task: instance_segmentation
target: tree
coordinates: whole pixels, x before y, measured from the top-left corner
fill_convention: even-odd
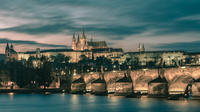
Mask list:
[[[103,66],[103,68],[107,68],[107,70],[112,70],[112,60],[107,58],[103,56],[99,56],[101,57],[97,57],[95,61],[97,69],[97,71],[101,71],[101,66]]]
[[[81,61],[85,61],[89,59],[84,55],[81,55],[79,56],[80,60]]]
[[[37,69],[38,78],[37,81],[40,86],[44,86],[44,88],[48,87],[52,82],[53,81],[52,70],[52,66],[50,62],[44,62],[42,66],[41,67]]]
[[[69,63],[69,62],[71,58],[70,56],[66,56],[64,59],[65,63]]]

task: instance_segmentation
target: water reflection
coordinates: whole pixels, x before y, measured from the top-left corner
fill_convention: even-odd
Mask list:
[[[78,104],[79,100],[78,95],[71,95],[71,103],[75,105]]]
[[[0,112],[39,112],[43,111],[48,112],[80,112],[78,111],[85,112],[130,112],[134,111],[143,112],[147,111],[150,112],[170,112],[174,111],[179,112],[185,112],[189,111],[194,112],[199,112],[200,106],[199,108],[200,102],[199,100],[180,100],[178,101],[161,99],[139,98],[127,98],[119,97],[111,96],[113,97],[99,96],[90,95],[86,96],[82,95],[60,94],[47,95],[33,94],[28,95],[18,94],[3,94],[5,95],[0,95]]]
[[[148,100],[151,100],[146,98],[146,97],[142,97],[144,98],[141,98],[139,102],[139,106],[142,108],[149,108],[151,106],[151,102]]]
[[[110,97],[108,97],[111,104],[112,105],[119,105],[119,102],[120,98],[119,100],[120,97],[118,97],[114,96],[116,97],[112,96]],[[123,97],[121,97],[121,98],[122,98]]]
[[[191,109],[199,106],[200,105],[195,105],[199,103],[192,100],[178,100],[176,101],[168,101],[168,105],[169,104],[174,107],[175,110],[179,112],[179,111],[182,112],[187,112],[191,111]]]
[[[15,93],[12,92],[8,93],[8,94],[11,101],[14,99],[14,94]]]

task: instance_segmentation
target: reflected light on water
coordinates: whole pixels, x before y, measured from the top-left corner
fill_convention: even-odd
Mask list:
[[[14,94],[15,93],[11,92],[9,93],[8,93],[10,100],[13,100],[14,98]]]
[[[72,104],[78,104],[79,100],[78,95],[72,95],[72,96],[71,100]]]
[[[142,96],[139,103],[139,106],[143,108],[147,108],[151,106],[151,104],[148,98],[146,97],[148,96]]]
[[[187,100],[179,100],[177,101],[168,101],[170,104],[175,106],[176,110],[176,111],[187,112],[190,110],[189,104],[191,103]]]
[[[65,94],[67,93],[61,93],[61,95],[64,99],[65,98]]]
[[[109,97],[111,105],[119,105],[119,101],[120,97],[116,96],[112,96],[110,97]]]
[[[96,98],[96,96],[92,95],[90,95],[86,97],[90,98],[89,99],[89,101],[87,102],[91,103],[95,102]]]
[[[187,101],[189,100],[182,100],[178,101],[180,100],[174,101],[172,100],[171,102],[170,100],[168,101],[171,105],[172,104],[176,103],[176,105],[181,106],[187,106],[189,102]]]
[[[65,101],[66,97],[65,93],[61,93],[60,96],[61,100],[64,101]]]

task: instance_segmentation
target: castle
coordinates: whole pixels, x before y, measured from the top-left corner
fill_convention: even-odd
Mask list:
[[[23,59],[28,60],[30,56],[39,57],[43,55],[48,57],[55,56],[58,54],[62,54],[65,56],[69,56],[70,58],[70,62],[75,63],[79,61],[81,55],[84,55],[90,59],[95,59],[98,57],[103,56],[112,60],[113,61],[119,61],[119,63],[122,63],[128,61],[130,61],[126,63],[137,63],[138,65],[142,65],[142,66],[155,64],[156,65],[165,65],[169,66],[173,65],[177,65],[177,66],[185,64],[200,65],[200,53],[190,53],[182,51],[145,51],[145,49],[144,44],[139,44],[138,48],[138,52],[128,52],[124,53],[122,48],[114,48],[108,47],[105,41],[95,41],[91,38],[89,42],[85,33],[84,29],[83,28],[80,38],[78,33],[78,35],[73,34],[72,39],[72,48],[70,49],[53,49],[41,50],[38,48],[34,51],[21,52],[17,52],[14,50],[14,46],[12,44],[10,45],[7,43],[5,50],[5,53],[6,61],[13,60],[21,60]]]
[[[12,44],[10,47],[8,43],[5,50],[6,60],[14,60],[12,59],[19,60],[23,60],[21,59],[29,60],[27,59],[31,56],[38,57],[43,55],[49,57],[54,56],[58,54],[62,54],[65,56],[69,56],[70,58],[70,62],[77,62],[80,60],[80,56],[83,55],[84,55],[90,59],[95,59],[98,57],[103,56],[109,58],[113,61],[120,59],[120,57],[123,53],[123,52],[122,48],[114,48],[108,47],[105,41],[93,41],[93,39],[92,38],[89,42],[87,39],[87,35],[86,37],[85,32],[83,28],[80,39],[78,34],[77,39],[75,33],[72,38],[72,49],[53,49],[41,50],[41,52],[39,48],[36,49],[36,51],[18,52],[15,51]]]

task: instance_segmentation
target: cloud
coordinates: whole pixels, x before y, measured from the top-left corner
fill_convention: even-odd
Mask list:
[[[170,38],[166,39],[166,43],[169,42],[179,42],[184,39],[189,37],[187,35],[177,36],[183,33],[185,34],[189,34],[193,33],[192,37],[199,34],[200,24],[200,14],[199,10],[200,0],[150,0],[146,1],[138,0],[131,0],[127,1],[121,0],[64,0],[11,0],[13,1],[5,0],[1,0],[0,3],[0,22],[0,32],[12,32],[21,33],[29,35],[35,35],[41,38],[45,37],[42,35],[63,34],[67,36],[71,35],[75,32],[80,32],[83,25],[88,33],[94,32],[98,39],[104,39],[110,41],[115,40],[112,45],[119,45],[121,42],[116,40],[121,40],[121,41],[129,39],[126,44],[131,45],[134,40],[141,37],[139,35],[147,34],[142,37],[148,45],[148,40],[152,42],[152,37],[158,44],[162,43],[162,37],[167,37],[169,35],[177,39]],[[198,40],[196,36],[195,39],[193,37],[190,41]],[[155,32],[149,33],[151,31]],[[37,38],[35,40],[37,43]]]
[[[182,21],[187,20],[188,21],[192,21],[197,20],[195,21],[200,21],[200,14],[196,15],[193,15],[180,18],[179,18],[176,20]]]
[[[37,46],[40,47],[56,47],[54,48],[59,47],[60,48],[61,47],[65,48],[68,46],[63,45],[49,44],[40,43],[33,41],[29,41],[15,40],[10,40],[6,38],[1,38],[0,40],[0,44],[11,43],[12,43],[16,45],[24,45],[24,44]]]
[[[182,42],[174,43],[162,44],[154,46],[156,48],[166,50],[182,50],[190,52],[200,52],[200,41],[193,41],[191,42]]]

